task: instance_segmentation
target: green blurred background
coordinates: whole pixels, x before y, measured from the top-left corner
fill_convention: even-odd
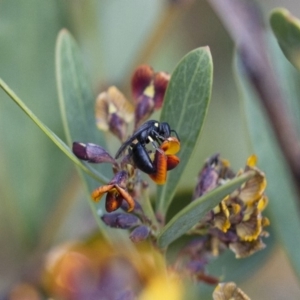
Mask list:
[[[166,15],[168,1],[158,0],[47,0],[1,0],[0,5],[0,76],[34,112],[48,126],[59,136],[64,139],[63,129],[60,117],[55,76],[55,45],[58,32],[63,28],[69,29],[79,43],[87,70],[94,87],[95,95],[110,84],[117,85],[130,97],[129,83],[132,71],[140,59],[152,33]],[[28,275],[27,270],[33,261],[53,245],[72,238],[80,238],[96,226],[86,200],[87,196],[83,190],[73,165],[56,147],[23,113],[4,93],[0,92],[0,240],[0,296],[17,280]],[[166,30],[165,35],[143,62],[151,64],[156,70],[172,71],[181,57],[194,48],[207,45],[211,48],[214,64],[214,80],[212,100],[202,137],[202,143],[192,159],[181,186],[192,188],[196,181],[196,176],[205,158],[216,152],[230,160],[235,170],[244,165],[248,155],[252,153],[232,69],[233,44],[221,23],[206,1],[197,0],[189,6],[180,8]],[[281,299],[288,296],[294,300],[300,293],[300,288],[282,249],[277,245],[257,267],[257,271],[239,285],[253,299]],[[279,6],[283,6],[300,18],[300,2],[296,0],[260,0],[261,5],[267,22],[270,9]]]

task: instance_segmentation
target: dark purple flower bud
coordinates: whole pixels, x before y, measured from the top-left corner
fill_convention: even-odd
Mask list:
[[[130,240],[131,238],[132,242],[137,243],[141,242],[147,239],[150,233],[150,228],[148,226],[142,225],[133,230],[130,235]]]
[[[117,224],[119,228],[124,229],[129,229],[134,227],[140,224],[140,221],[138,217],[132,214],[130,214],[120,213],[118,217],[117,218]]]
[[[138,102],[136,106],[135,113],[135,128],[138,128],[144,121],[148,119],[151,114],[153,113],[154,109],[154,102],[153,97],[146,95],[142,94],[144,95],[140,96]]]
[[[91,163],[110,163],[114,164],[116,162],[115,160],[105,149],[98,145],[90,143],[84,144],[86,143],[74,142],[73,143],[72,151],[79,159],[87,161]]]
[[[229,218],[231,226],[241,223],[243,220],[244,215],[242,210],[241,209],[240,213],[236,214],[230,214]]]
[[[124,119],[119,116],[118,114],[114,113],[110,115],[109,122],[109,128],[111,132],[119,138],[122,142],[125,141],[126,138],[127,126],[128,128],[127,124]]]
[[[195,189],[193,197],[193,200],[212,190],[217,187],[218,183],[219,175],[216,170],[212,167],[210,166],[206,166],[200,173],[198,178],[198,182]]]
[[[207,260],[201,259],[196,259],[198,260],[193,260],[187,263],[186,268],[186,269],[192,273],[196,273],[203,272],[205,269],[206,263],[207,265]]]
[[[103,222],[107,225],[111,227],[116,228],[118,227],[118,224],[117,219],[120,214],[121,213],[111,213],[107,214],[104,214],[101,218]]]
[[[135,205],[134,208],[134,212],[141,212],[143,211],[141,206],[139,202],[135,200],[134,201]],[[123,211],[128,211],[129,206],[127,202],[125,201],[123,201],[121,207],[121,209],[125,210]]]
[[[194,258],[199,257],[199,254],[204,252],[203,251],[205,250],[208,239],[206,235],[206,237],[202,237],[196,238],[188,242],[188,244],[180,251],[180,255],[183,256],[187,255]]]
[[[235,232],[230,230],[229,229],[226,233],[224,232],[223,232],[217,228],[211,228],[209,231],[209,233],[216,237],[222,242],[227,244],[230,243],[238,242],[239,238]]]
[[[125,290],[127,291],[123,291],[119,294],[121,295],[116,296],[116,300],[137,300],[137,298],[134,294],[133,291],[129,290]]]
[[[125,188],[127,183],[128,177],[128,173],[124,170],[122,170],[115,174],[115,176],[113,178],[110,182],[110,184],[115,184],[123,188]]]
[[[129,229],[136,226],[140,224],[140,222],[139,218],[134,215],[130,214],[122,213],[114,213],[110,214],[104,214],[101,218],[104,223],[109,226],[114,228]]]

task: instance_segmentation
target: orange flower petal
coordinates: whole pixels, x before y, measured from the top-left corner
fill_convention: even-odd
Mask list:
[[[177,156],[173,155],[167,155],[167,169],[168,171],[173,169],[179,164],[180,160]]]
[[[116,186],[116,190],[117,189],[119,193],[122,197],[128,204],[129,207],[127,211],[129,212],[133,210],[135,205],[134,201],[131,195],[124,189],[118,186]]]
[[[93,201],[98,202],[105,193],[111,190],[114,186],[114,184],[107,184],[109,185],[105,185],[100,187],[96,189],[92,192],[91,196],[93,200]]]
[[[121,206],[123,199],[124,198],[120,195],[114,192],[108,192],[106,197],[106,201],[105,206],[107,212],[111,212],[116,210]]]
[[[154,163],[156,164],[156,173],[152,174],[149,174],[150,178],[156,183],[161,185],[165,183],[166,182],[167,174],[167,156],[160,152],[161,151],[156,151]]]
[[[167,155],[172,155],[177,153],[180,149],[180,143],[177,138],[173,137],[170,137],[162,143],[160,147],[165,153]]]

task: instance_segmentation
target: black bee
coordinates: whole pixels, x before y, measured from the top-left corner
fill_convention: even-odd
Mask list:
[[[178,140],[179,140],[178,136],[175,130],[171,129],[169,124],[166,122],[159,122],[155,120],[149,120],[142,125],[134,132],[132,136],[127,139],[122,145],[117,152],[115,156],[116,159],[119,158],[123,151],[129,146],[129,152],[137,168],[144,172],[148,174],[152,174],[156,172],[156,168],[153,163],[145,146],[147,145],[150,141],[156,150],[160,144],[170,137],[172,132],[174,132]],[[133,142],[136,140],[138,142]]]

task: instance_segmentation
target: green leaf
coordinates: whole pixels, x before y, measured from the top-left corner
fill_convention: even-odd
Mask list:
[[[300,103],[299,99],[300,87],[299,83],[300,81],[300,73],[290,62],[286,60],[283,53],[274,37],[273,36],[268,40],[269,44],[269,53],[273,63],[277,77],[277,81],[282,91],[283,99],[285,99],[290,116],[297,129],[300,138]]]
[[[75,156],[67,145],[41,121],[36,117],[33,113],[25,104],[7,85],[0,77],[0,86],[13,101],[21,108],[38,127],[55,143],[57,147],[61,150],[79,167],[85,172],[91,176],[98,181],[103,181],[100,174],[97,175],[97,171],[93,170],[85,165]]]
[[[168,179],[165,185],[158,188],[158,210],[163,213],[167,210],[174,195],[180,179],[184,171],[192,153],[199,140],[200,133],[206,116],[211,95],[213,66],[210,51],[208,47],[204,47],[192,51],[185,56],[179,63],[173,73],[167,90],[161,115],[161,121],[168,122],[173,129],[178,133],[181,145],[181,149],[178,155],[180,159],[180,164],[173,170],[168,173]]]
[[[287,10],[283,8],[278,8],[273,10],[270,17],[270,23],[273,31],[283,52],[289,61],[300,71],[300,20],[295,17]]]
[[[94,110],[95,102],[95,98],[82,61],[80,51],[74,39],[67,30],[62,30],[59,34],[56,47],[56,73],[61,114],[68,144],[70,145],[75,141],[86,143],[92,143],[100,145],[105,149],[105,143],[103,135],[96,127]],[[96,205],[92,201],[90,196],[88,196],[88,202],[97,223],[103,234],[110,240],[121,238],[122,232],[114,232],[114,234],[109,234],[110,231],[100,219],[97,210],[103,211],[104,200]],[[78,170],[85,184],[88,195],[100,184],[91,177]],[[112,175],[112,169],[110,164],[99,164],[94,167],[102,174],[108,174]],[[103,175],[101,175],[102,182],[106,182],[110,181]]]
[[[206,213],[212,209],[226,196],[232,192],[240,186],[246,181],[250,179],[254,175],[254,171],[249,171],[236,178],[225,184],[209,192],[203,196],[195,200],[188,205],[172,218],[168,223],[162,230],[158,238],[158,245],[162,248],[166,247],[175,240],[179,237],[184,234],[189,230],[195,225],[204,217]]]
[[[70,147],[74,141],[86,143],[92,143],[100,145],[105,148],[105,142],[103,136],[96,126],[94,113],[95,97],[83,65],[80,51],[75,41],[67,30],[62,30],[59,35],[57,40],[56,55],[56,71],[60,108],[67,141]],[[104,174],[111,173],[110,166],[106,164],[102,164],[94,167]],[[86,177],[87,183],[90,190],[94,189],[98,183],[95,182]],[[100,175],[103,183],[110,181],[103,175]]]
[[[0,142],[1,146],[0,157],[0,181],[1,197],[0,227],[5,230],[0,230],[0,243],[6,245],[0,252],[1,259],[10,265],[10,272],[0,284],[2,288],[8,285],[14,276],[18,276],[19,272],[18,267],[27,261],[33,250],[44,236],[43,230],[47,221],[61,201],[62,186],[70,176],[72,165],[62,152],[58,149],[5,93],[0,88]],[[0,19],[2,24],[0,35],[1,42],[0,53],[1,77],[17,95],[21,95],[27,106],[31,108],[50,128],[59,135],[63,132],[59,118],[54,76],[54,55],[53,46],[59,29],[66,23],[63,17],[63,11],[57,1],[51,1],[42,3],[38,0],[29,0],[25,2],[18,0],[1,1]]]
[[[299,233],[300,227],[299,209],[297,196],[291,175],[287,164],[278,144],[272,129],[267,121],[267,117],[258,99],[256,94],[246,78],[247,78],[237,60],[235,67],[236,69],[236,77],[242,91],[247,123],[254,150],[259,158],[259,166],[265,172],[268,183],[266,193],[269,199],[268,211],[270,212],[270,221],[276,233],[283,244],[291,261],[291,263],[300,279],[300,258],[299,253],[300,237]]]

